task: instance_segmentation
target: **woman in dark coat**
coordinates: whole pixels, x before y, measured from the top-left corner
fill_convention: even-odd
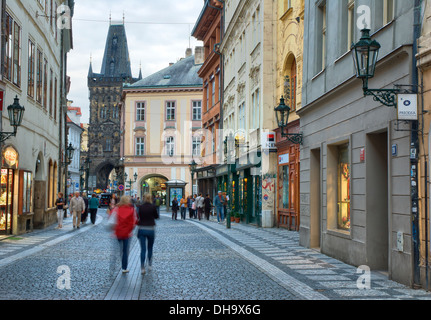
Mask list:
[[[174,220],[174,216],[176,221],[177,219],[177,213],[179,206],[178,201],[176,197],[175,196],[172,202],[172,220]]]
[[[209,194],[207,194],[204,200],[204,211],[206,219],[209,220],[209,217],[211,209],[212,204],[211,200],[209,196]]]
[[[144,195],[143,200],[144,203],[138,207],[138,219],[137,223],[138,229],[138,233],[137,235],[140,242],[141,250],[141,273],[145,274],[145,268],[146,254],[148,250],[148,257],[147,262],[149,271],[151,268],[152,264],[153,246],[155,238],[155,225],[156,227],[155,219],[158,219],[159,217],[156,206],[152,204],[151,195],[148,193]]]

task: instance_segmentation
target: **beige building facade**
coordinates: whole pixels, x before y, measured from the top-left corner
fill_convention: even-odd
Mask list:
[[[189,195],[196,192],[196,179],[192,183],[189,165],[193,158],[198,164],[201,160],[201,145],[204,140],[201,129],[201,120],[193,120],[193,114],[201,113],[203,87],[202,82],[197,73],[201,65],[195,63],[194,57],[188,50],[188,56],[172,65],[131,85],[123,86],[122,115],[122,125],[124,131],[122,137],[122,156],[124,160],[124,170],[130,180],[137,173],[137,181],[131,185],[126,182],[126,191],[141,198],[144,193],[148,192],[154,195],[159,194],[169,202],[165,182],[172,180],[179,180],[185,183],[184,194]]]

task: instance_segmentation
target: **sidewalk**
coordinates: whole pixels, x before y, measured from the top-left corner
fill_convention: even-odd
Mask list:
[[[362,299],[369,300],[431,300],[431,293],[421,289],[415,290],[390,280],[383,274],[371,271],[368,283],[364,280],[364,275],[363,271],[314,250],[299,246],[299,236],[297,232],[276,228],[266,229],[240,223],[231,222],[231,228],[227,229],[225,223],[218,223],[216,216],[211,216],[209,221],[205,220],[190,219],[182,220],[200,228],[237,253],[298,298],[304,300],[358,300]],[[120,272],[105,299],[122,300],[138,299],[142,280],[140,272],[139,251],[139,245],[136,241],[131,247],[129,268],[130,272],[125,276]],[[171,213],[161,210],[161,216],[170,217]]]

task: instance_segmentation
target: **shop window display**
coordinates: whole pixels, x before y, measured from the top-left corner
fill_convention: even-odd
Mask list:
[[[1,169],[1,174],[0,197],[0,232],[5,233],[3,232],[7,232],[11,229],[12,217],[12,209],[13,194],[12,196],[13,188],[13,169]]]
[[[338,198],[337,202],[338,208],[338,228],[346,230],[350,230],[350,167],[348,149],[349,151],[348,144],[339,147],[338,152],[338,173],[337,182],[338,190]]]

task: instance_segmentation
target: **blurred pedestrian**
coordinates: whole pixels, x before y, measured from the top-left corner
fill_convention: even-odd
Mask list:
[[[92,194],[92,196],[90,200],[89,201],[89,205],[90,219],[92,224],[95,224],[97,212],[99,205],[99,201],[96,194]]]
[[[59,192],[58,194],[58,198],[56,200],[55,205],[57,206],[57,210],[58,224],[57,228],[62,228],[63,222],[64,212],[64,208],[66,204],[65,198],[63,197],[63,193]]]
[[[115,215],[115,222],[114,233],[120,245],[122,272],[127,273],[129,246],[129,241],[136,223],[136,211],[132,203],[130,196],[122,196],[120,200],[116,209],[111,213]]]
[[[141,273],[145,274],[146,271],[145,268],[146,254],[147,256],[147,260],[148,270],[151,270],[152,264],[153,248],[155,237],[155,219],[158,219],[159,217],[156,206],[152,204],[152,198],[150,194],[146,193],[143,198],[143,204],[139,207],[137,216],[138,218],[137,224],[138,226],[138,238],[140,242],[141,250],[140,261],[141,259]]]
[[[204,210],[206,219],[209,220],[210,213],[212,205],[212,202],[210,198],[209,194],[206,194],[206,196],[204,200]]]
[[[174,199],[172,201],[172,220],[174,220],[174,216],[176,221],[177,219],[177,213],[179,206],[179,205],[178,201],[176,197],[174,197]]]
[[[88,209],[89,209],[88,205],[89,201],[87,197],[87,193],[83,192],[81,194],[82,199],[83,198],[85,205],[85,209],[83,214],[82,215],[81,220],[82,224],[85,224],[87,219],[88,213]]]
[[[201,220],[204,209],[204,200],[205,200],[201,192],[198,197],[196,199],[196,204],[197,216],[199,220]]]
[[[155,198],[154,204],[155,204],[157,211],[158,215],[160,215],[160,207],[162,203],[162,200],[159,194],[157,194]]]
[[[73,218],[73,228],[80,228],[81,220],[81,215],[84,213],[85,209],[85,203],[80,194],[79,192],[75,192],[75,197],[73,197],[70,201],[70,210],[72,214]]]
[[[218,191],[218,195],[215,197],[214,201],[214,205],[216,209],[217,213],[217,221],[220,223],[224,221],[224,207],[223,207],[225,200],[223,196],[221,191]]]
[[[185,220],[186,216],[187,202],[186,197],[185,199],[185,195],[183,195],[183,196],[180,200],[180,205],[181,219]]]
[[[187,206],[189,213],[189,218],[191,219],[193,216],[193,210],[192,212],[193,208],[192,210],[193,199],[191,195],[187,198]]]

